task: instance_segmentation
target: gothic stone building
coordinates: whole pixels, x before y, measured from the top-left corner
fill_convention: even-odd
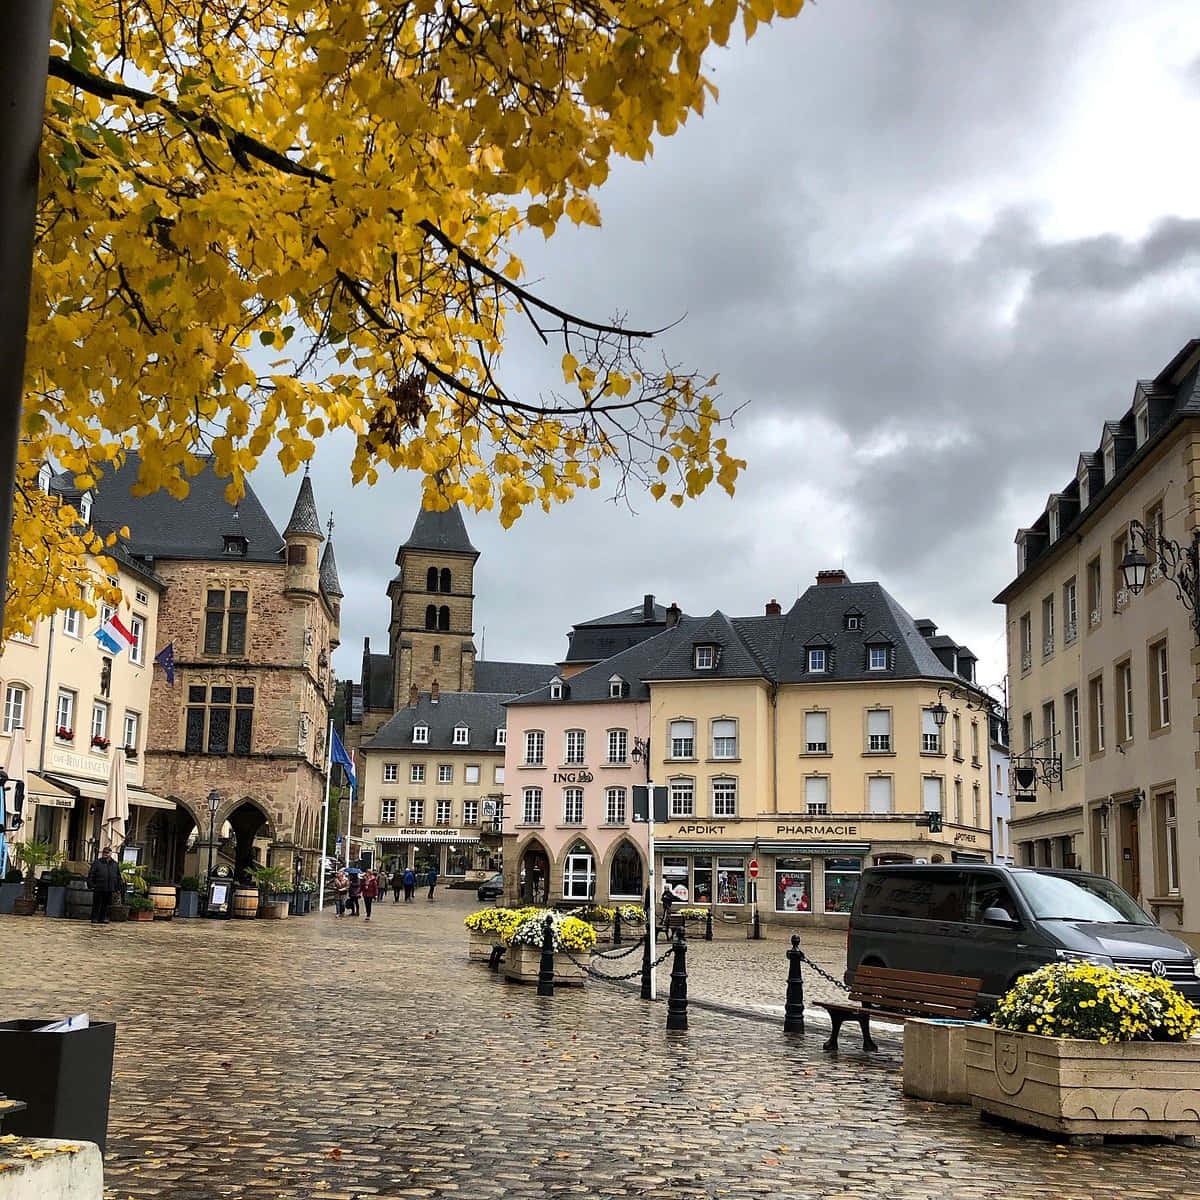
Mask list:
[[[282,537],[250,487],[237,506],[224,499],[225,480],[216,476],[211,462],[191,481],[188,495],[179,500],[162,491],[138,498],[130,493],[140,464],[133,455],[97,488],[97,515],[106,525],[130,527],[130,550],[164,582],[153,653],[174,646],[175,676],[172,686],[161,668],[153,673],[144,772],[145,787],[176,802],[173,875],[206,869],[209,856],[210,794],[215,790],[220,800],[212,823],[216,854],[232,861],[239,875],[255,858],[290,868],[298,854],[306,875],[315,871],[320,842],[327,726],[332,692],[331,656],[339,641],[340,588],[331,544],[323,536],[309,477],[303,478],[292,514]]]

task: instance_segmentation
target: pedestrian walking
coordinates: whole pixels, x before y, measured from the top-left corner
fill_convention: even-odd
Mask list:
[[[393,872],[391,876],[391,884],[394,898],[393,903],[400,903],[401,891],[404,885],[404,874],[398,867]]]
[[[664,935],[670,936],[670,925],[671,909],[677,899],[670,885],[666,884],[661,897],[662,917],[662,923]]]
[[[428,885],[428,899],[431,903],[435,897],[435,889],[438,877],[437,865],[431,865],[426,878],[426,882]]]
[[[362,893],[365,909],[365,920],[370,922],[372,911],[373,902],[379,895],[379,883],[375,871],[371,870],[366,873],[362,886]]]
[[[405,902],[412,902],[414,899],[416,880],[415,872],[409,867],[405,869],[403,876],[404,895]]]
[[[121,891],[123,886],[123,878],[118,864],[113,860],[111,848],[106,846],[102,849],[100,857],[93,863],[88,875],[87,882],[92,894],[91,924],[109,923],[108,911],[114,893]]]
[[[344,870],[339,870],[335,876],[333,886],[336,909],[336,916],[340,918],[345,915],[347,900],[349,892],[349,880]]]
[[[348,909],[351,915],[356,917],[360,915],[360,899],[362,895],[363,878],[361,872],[355,871],[349,874]]]

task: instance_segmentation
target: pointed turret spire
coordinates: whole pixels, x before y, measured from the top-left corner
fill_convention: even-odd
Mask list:
[[[325,545],[319,568],[320,587],[324,594],[331,597],[343,597],[344,593],[341,588],[336,565],[332,540],[334,524],[332,512],[328,524],[328,539]]]
[[[422,508],[418,514],[408,540],[400,546],[400,553],[406,550],[426,550],[470,555],[476,560],[479,553],[469,540],[459,506],[455,504],[446,510],[436,512]],[[396,562],[400,564],[399,553]]]
[[[284,531],[284,537],[299,534],[315,535],[319,540],[324,540],[321,530],[310,478],[307,471],[302,480],[292,514],[288,524]]]

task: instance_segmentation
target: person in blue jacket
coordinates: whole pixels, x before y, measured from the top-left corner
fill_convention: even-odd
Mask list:
[[[409,867],[405,869],[403,876],[404,894],[405,903],[414,901],[416,878],[413,868]]]
[[[438,877],[438,871],[436,865],[431,865],[426,878],[428,886],[428,900],[432,902],[435,897],[435,889]]]

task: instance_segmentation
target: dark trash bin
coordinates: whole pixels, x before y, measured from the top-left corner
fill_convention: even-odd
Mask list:
[[[61,1032],[36,1032],[49,1020],[17,1020],[0,1022],[0,1093],[27,1103],[26,1111],[5,1117],[4,1133],[94,1142],[105,1151],[115,1043],[115,1022],[94,1022],[88,1028]]]

